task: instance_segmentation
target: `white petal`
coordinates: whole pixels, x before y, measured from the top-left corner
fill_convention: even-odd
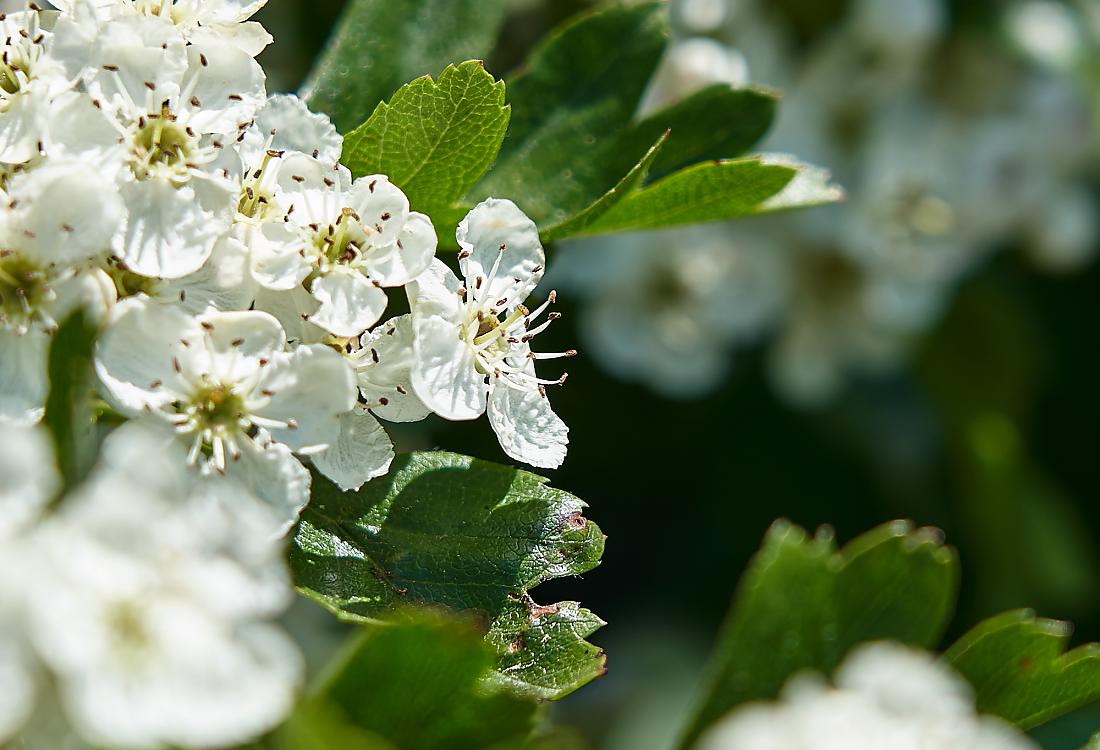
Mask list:
[[[356,213],[369,238],[370,244],[380,246],[394,243],[400,236],[401,231],[409,215],[409,203],[403,192],[383,175],[369,175],[355,179],[348,197],[348,204]]]
[[[447,265],[437,258],[433,260],[428,269],[414,280],[406,285],[406,291],[414,317],[422,317],[439,316],[457,323],[463,319],[463,298],[457,294],[462,285]]]
[[[161,302],[175,302],[191,313],[198,314],[211,310],[230,311],[247,309],[254,300],[256,285],[248,271],[249,256],[246,248],[239,240],[226,236],[214,246],[211,256],[199,271],[176,280],[165,281],[155,286],[155,297]]]
[[[269,97],[257,113],[253,127],[249,128],[241,145],[242,153],[248,161],[259,158],[265,149],[312,154],[316,149],[318,161],[328,164],[335,164],[341,158],[342,138],[325,114],[311,112],[299,98],[291,94],[277,94]]]
[[[300,285],[286,291],[277,291],[261,288],[257,290],[254,309],[267,312],[277,318],[283,327],[288,340],[295,344],[312,344],[322,342],[329,334],[323,329],[309,322],[309,317],[319,308],[319,303]]]
[[[211,312],[200,317],[199,321],[203,331],[202,342],[191,342],[196,350],[200,344],[204,349],[204,372],[221,383],[236,383],[248,381],[263,366],[261,362],[273,358],[277,353],[281,353],[285,343],[285,336],[281,326],[273,316],[259,311]]]
[[[117,291],[113,282],[105,272],[97,268],[84,268],[54,283],[52,288],[56,297],[47,304],[47,312],[56,321],[64,320],[78,307],[83,308],[86,315],[98,322],[116,301]]]
[[[476,370],[473,352],[459,337],[458,328],[447,320],[434,316],[423,318],[414,315],[414,361],[411,376],[414,391],[424,404],[442,417],[453,420],[473,420],[485,412],[487,392],[484,376]]]
[[[469,286],[473,286],[478,277],[488,278],[499,257],[500,264],[494,280],[478,297],[493,302],[502,298],[508,298],[507,307],[521,303],[542,278],[545,258],[536,226],[512,201],[489,198],[471,210],[458,226],[456,237],[462,250],[471,254],[459,263]]]
[[[30,658],[13,638],[6,637],[5,632],[0,632],[0,743],[5,742],[28,720],[35,706],[36,685]]]
[[[300,284],[308,275],[312,269],[312,264],[300,254],[304,242],[296,226],[285,222],[266,222],[258,227],[249,227],[245,236],[251,251],[251,262],[250,269],[252,277],[264,287],[275,290],[289,290]]]
[[[10,539],[34,521],[60,487],[60,480],[52,446],[48,436],[41,427],[21,427],[0,423],[0,445],[4,446],[0,454],[0,476],[5,477],[0,489],[0,540]]]
[[[360,406],[340,416],[340,433],[338,439],[327,449],[311,456],[314,466],[345,491],[355,491],[371,479],[385,475],[394,456],[392,443],[386,432],[370,412]]]
[[[267,403],[255,407],[252,413],[271,419],[293,422],[293,426],[283,429],[270,429],[271,436],[298,452],[306,454],[321,450],[334,442],[339,433],[338,417],[351,409],[357,400],[354,372],[350,364],[336,351],[323,345],[299,346],[291,352],[272,359],[257,386],[258,391],[268,390],[272,394]]]
[[[310,321],[338,336],[357,336],[371,326],[381,317],[388,301],[385,292],[357,270],[345,267],[338,267],[313,281],[310,292],[320,303],[318,310],[310,317]]]
[[[521,391],[495,382],[491,387],[488,405],[488,418],[502,448],[512,458],[539,468],[557,468],[565,459],[568,441],[568,426],[552,411],[548,399],[536,391]]]
[[[144,409],[161,407],[181,398],[184,388],[172,363],[182,354],[181,340],[201,341],[201,330],[190,316],[176,307],[156,303],[141,295],[121,301],[113,310],[107,328],[96,346],[96,370],[111,399],[120,406],[134,413],[141,413]]]
[[[198,100],[201,104],[188,111],[187,123],[198,132],[235,134],[239,124],[248,122],[265,97],[263,70],[250,55],[237,48],[222,44],[193,44],[188,46],[189,67],[184,82],[184,91]]]
[[[88,91],[107,106],[126,112],[145,111],[154,104],[178,96],[180,83],[187,64],[184,42],[171,22],[159,17],[135,14],[115,17],[101,26],[94,20],[64,14],[55,26],[53,53],[65,65],[70,77],[89,76]],[[147,83],[153,84],[154,90],[147,88]]]
[[[34,89],[29,88],[12,95],[8,100],[7,108],[0,114],[0,162],[11,163],[25,162],[38,155],[39,150],[38,146],[47,120],[48,104],[43,91],[41,95]]]
[[[121,200],[110,179],[105,183],[103,173],[78,161],[49,161],[20,178],[11,180],[10,193],[19,200],[10,217],[19,231],[18,246],[38,258],[51,262],[74,263],[116,250],[119,246],[124,210]]]
[[[255,57],[263,51],[273,40],[272,36],[268,33],[260,23],[253,21],[241,22],[205,24],[196,28],[190,32],[189,38],[192,43],[207,46],[220,43],[228,43],[251,57]]]
[[[364,256],[372,278],[376,278],[385,286],[401,286],[413,280],[426,271],[434,258],[437,244],[437,236],[429,217],[413,211],[409,216],[400,232],[397,240],[387,245],[379,246],[372,244],[365,249]]]
[[[200,196],[191,185],[176,187],[169,179],[151,178],[147,180],[128,182],[122,186],[121,193],[129,211],[129,219],[120,257],[130,269],[141,275],[153,277],[178,278],[199,270],[210,256],[214,243],[226,233],[231,217],[233,193],[227,189],[223,191],[224,203],[219,206],[204,205],[200,199],[216,191],[213,185]]]
[[[0,327],[0,422],[13,422],[19,424],[30,424],[39,420],[43,413],[48,388],[47,361],[50,336],[37,330],[32,330],[20,336],[5,328]]]
[[[263,502],[262,515],[254,525],[266,535],[273,539],[282,538],[297,522],[299,514],[308,502],[310,489],[310,476],[308,471],[284,444],[271,442],[262,449],[248,440],[241,445],[241,457],[227,468],[227,479],[245,486],[249,493]]]
[[[357,372],[360,391],[375,415],[392,422],[412,422],[424,419],[431,411],[417,396],[413,389],[411,381],[411,371],[414,359],[412,315],[405,315],[394,318],[362,337],[360,357]]]

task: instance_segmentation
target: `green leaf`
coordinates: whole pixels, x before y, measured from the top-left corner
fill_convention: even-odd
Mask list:
[[[507,687],[513,692],[541,699],[553,699],[569,691],[571,686],[583,685],[606,671],[604,651],[584,640],[606,623],[576,602],[565,602],[541,607],[528,598],[510,601],[493,623],[487,638],[501,656],[496,671],[491,677],[491,682]]]
[[[576,625],[565,621],[573,605],[557,605],[563,617],[546,619],[548,608],[535,605],[527,592],[545,580],[584,573],[598,565],[604,544],[601,530],[582,515],[586,505],[576,497],[546,486],[546,480],[528,472],[444,452],[399,455],[387,477],[372,481],[356,494],[345,494],[319,476],[314,476],[313,497],[294,535],[290,552],[291,568],[300,590],[344,619],[362,622],[386,622],[405,604],[430,604],[476,613],[490,628],[489,641],[500,653],[502,676],[524,692],[548,698],[561,697],[603,672],[603,654],[583,641],[600,621],[582,609],[573,614]],[[560,660],[552,665],[541,660],[551,656]],[[526,632],[537,633],[540,638],[520,637]]]
[[[584,15],[555,30],[531,54],[521,74],[508,82],[509,98],[513,107],[511,128],[496,165],[474,190],[474,197],[511,197],[541,228],[559,224],[589,207],[618,183],[644,155],[660,133],[625,151],[617,136],[631,123],[642,93],[667,43],[668,32],[664,4],[651,2],[633,6],[617,6]]]
[[[651,170],[651,178],[658,178],[698,162],[732,158],[743,154],[767,134],[776,113],[778,98],[775,93],[756,88],[734,89],[722,83],[706,87],[672,106],[652,114],[633,126],[624,140],[644,146],[651,143],[664,132],[671,134]]]
[[[774,698],[791,674],[806,668],[829,674],[853,646],[865,640],[890,639],[926,648],[936,645],[952,613],[958,586],[957,558],[932,529],[914,529],[906,522],[891,523],[866,533],[838,552],[830,534],[809,538],[806,532],[785,522],[776,522],[743,578],[710,664],[707,685],[681,744],[686,748],[714,721],[744,701]]]
[[[470,750],[521,742],[532,730],[536,703],[504,692],[487,690],[485,678],[496,657],[472,623],[427,612],[405,612],[388,627],[365,629],[354,649],[322,683],[315,699],[330,706],[329,713],[339,712],[347,723],[386,740],[395,747],[422,750]]]
[[[651,166],[656,159],[667,137],[666,132],[650,149],[622,180],[590,206],[562,223],[541,231],[540,236],[543,242],[550,242],[556,239],[584,234],[587,228],[597,221],[623,199],[631,194],[647,179]]]
[[[413,209],[429,214],[441,232],[454,232],[454,224],[438,226],[454,217],[448,214],[494,162],[508,127],[509,108],[505,103],[504,83],[495,80],[477,60],[444,69],[437,82],[426,76],[401,87],[388,103],[381,103],[365,123],[347,135],[344,141],[342,161],[355,176],[384,173],[408,196]]]
[[[333,33],[301,91],[311,109],[328,113],[340,132],[345,133],[363,123],[379,103],[387,99],[402,85],[423,75],[436,75],[448,65],[474,58],[484,58],[492,48],[504,17],[506,0],[350,0]]]
[[[1100,698],[1100,644],[1089,644],[1065,652],[1072,627],[1066,622],[1035,617],[1033,611],[1022,610],[1005,613],[983,621],[965,635],[947,651],[944,657],[974,687],[978,711],[997,714],[1027,730]]]
[[[596,234],[627,231],[735,218],[756,213],[764,202],[782,190],[794,177],[796,171],[784,166],[770,166],[755,158],[697,165],[667,177],[626,197],[584,229],[583,234]]]
[[[61,324],[51,343],[48,358],[48,371],[50,386],[45,407],[44,423],[52,437],[65,488],[70,488],[81,482],[90,473],[96,458],[98,443],[95,433],[95,415],[93,400],[96,379],[94,367],[94,347],[98,326],[79,308]]]

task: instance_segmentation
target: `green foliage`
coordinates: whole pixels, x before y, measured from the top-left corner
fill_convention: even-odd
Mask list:
[[[749,700],[774,698],[790,675],[805,668],[829,674],[853,646],[866,640],[891,639],[926,648],[936,645],[953,611],[958,585],[958,567],[954,552],[944,545],[936,532],[900,522],[885,525],[863,535],[838,551],[830,534],[810,538],[806,532],[785,522],[776,522],[743,578],[711,661],[710,675],[682,743],[687,748],[705,728],[735,706]]]
[[[327,110],[343,132],[372,112],[369,119],[346,136],[343,160],[355,175],[385,173],[406,192],[414,209],[430,214],[444,244],[469,205],[488,196],[513,198],[538,224],[543,240],[734,218],[770,210],[835,201],[841,194],[823,181],[789,201],[774,200],[794,178],[807,172],[805,165],[756,160],[733,160],[764,136],[775,115],[776,95],[763,90],[713,85],[639,121],[636,116],[645,90],[668,41],[665,4],[652,2],[603,8],[567,22],[536,47],[519,74],[510,79],[511,125],[503,87],[475,60],[446,68],[437,81],[422,77],[400,88],[389,101],[373,106],[409,78],[436,70],[452,60],[461,44],[438,39],[438,29],[479,29],[468,44],[486,50],[500,22],[501,2],[481,4],[477,12],[489,17],[480,21],[464,1],[447,5],[421,0],[398,12],[393,4],[357,0],[349,9],[307,88],[311,105]],[[430,25],[409,22],[431,15]],[[354,66],[373,75],[355,75]]]
[[[414,208],[431,216],[440,232],[453,232],[453,223],[449,222],[458,203],[495,160],[508,127],[509,107],[505,105],[504,83],[495,80],[477,60],[446,68],[437,82],[426,76],[401,87],[389,102],[379,104],[368,121],[347,135],[344,142],[342,161],[356,177],[368,174],[385,174],[405,192]]]
[[[79,308],[63,322],[51,342],[48,358],[48,371],[50,386],[45,409],[44,423],[52,438],[65,488],[70,488],[82,481],[90,472],[96,459],[97,447],[93,401],[96,378],[94,368],[94,349],[97,330],[95,323]]]
[[[614,7],[577,18],[550,34],[530,55],[521,74],[508,81],[509,98],[513,106],[512,127],[495,168],[475,189],[476,197],[505,196],[513,198],[542,228],[559,224],[588,207],[616,184],[639,161],[659,133],[631,153],[624,153],[616,136],[631,122],[643,91],[665,47],[668,33],[664,7],[658,3],[646,3],[632,7]]]
[[[784,188],[796,174],[795,170],[786,166],[767,164],[756,158],[743,159],[695,165],[665,178],[645,188],[628,193],[594,220],[570,234],[598,234],[647,229],[741,217],[759,212],[766,201]],[[562,236],[557,232],[551,231],[551,236]]]
[[[366,629],[348,656],[324,679],[312,700],[285,729],[287,750],[308,750],[339,747],[355,750],[382,750],[389,747],[422,750],[457,750],[518,745],[531,731],[536,708],[535,702],[500,691],[486,690],[485,676],[491,669],[495,656],[472,623],[427,612],[405,612],[388,627]]]
[[[397,458],[389,476],[369,482],[360,492],[346,495],[320,476],[314,476],[313,497],[294,535],[290,552],[291,568],[300,590],[344,619],[359,622],[387,622],[405,605],[428,604],[475,613],[490,627],[489,641],[499,653],[501,674],[494,679],[507,681],[520,691],[545,698],[560,698],[603,672],[603,654],[582,640],[602,623],[593,615],[569,602],[544,608],[531,601],[528,591],[548,579],[587,572],[598,564],[604,547],[602,531],[582,514],[586,504],[570,494],[546,486],[545,479],[527,472],[446,452],[412,453]]]
[[[945,659],[972,684],[975,690],[978,710],[1001,716],[1026,729],[1036,726],[1100,698],[1100,644],[1090,644],[1065,652],[1071,630],[1069,623],[1035,617],[1031,611],[1021,610],[999,615],[982,622],[966,634],[946,652]]]
[[[495,41],[504,16],[505,0],[406,0],[402,2],[387,0],[350,0],[333,34],[303,88],[303,95],[312,109],[327,112],[340,132],[346,133],[366,120],[379,102],[388,99],[402,84],[425,75],[435,75],[451,64],[486,55]]]

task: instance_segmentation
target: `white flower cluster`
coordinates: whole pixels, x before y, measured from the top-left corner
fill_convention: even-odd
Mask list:
[[[186,446],[186,461],[207,473],[229,474],[275,508],[272,533],[285,532],[308,499],[309,477],[300,456],[347,490],[387,472],[394,450],[378,420],[422,420],[430,411],[455,421],[486,414],[510,457],[540,467],[557,467],[565,457],[568,429],[549,407],[544,380],[534,374],[535,360],[553,356],[533,353],[530,342],[557,314],[538,320],[555,296],[533,311],[524,305],[541,278],[545,257],[535,226],[511,201],[490,199],[473,209],[457,230],[461,283],[436,256],[436,229],[383,174],[354,177],[339,162],[342,140],[330,122],[291,95],[266,95],[264,73],[254,58],[271,39],[251,17],[263,0],[65,0],[57,12],[32,8],[4,16],[0,74],[0,158],[4,209],[0,214],[0,420],[30,424],[41,417],[47,384],[44,364],[51,335],[68,312],[82,304],[105,322],[95,361],[107,402],[126,416],[158,419],[171,425]],[[411,314],[385,319],[390,291],[405,289]]]
[[[777,391],[793,402],[815,406],[836,395],[850,379],[878,375],[902,364],[912,341],[939,320],[959,283],[1002,247],[1019,246],[1043,270],[1070,271],[1088,262],[1100,238],[1100,216],[1095,203],[1090,106],[1066,68],[1066,56],[1081,53],[1071,37],[1086,25],[1064,4],[1037,1],[1018,4],[1004,14],[1010,35],[982,37],[981,30],[951,28],[945,0],[856,0],[843,16],[805,41],[778,5],[757,0],[681,0],[673,4],[673,19],[680,29],[643,102],[643,114],[669,104],[710,83],[765,84],[784,92],[777,123],[763,148],[793,153],[830,169],[850,197],[844,204],[730,226],[707,227],[708,240],[671,233],[636,237],[634,243],[651,247],[578,289],[591,299],[580,331],[591,337],[585,346],[615,372],[624,371],[671,396],[694,397],[721,384],[734,349],[753,342],[763,329],[773,332],[769,366]],[[598,323],[605,309],[635,309],[636,277],[666,277],[650,291],[650,306],[677,307],[696,332],[712,331],[709,286],[678,283],[668,269],[680,245],[722,245],[738,258],[723,275],[746,309],[729,320],[744,319],[765,306],[773,310],[768,320],[729,334],[678,337],[682,350],[700,342],[688,359],[710,367],[657,366],[642,375],[635,361],[668,356],[663,344],[623,357],[617,340],[660,340],[665,334],[633,330],[651,325],[651,315],[634,315],[613,330]],[[562,273],[576,279],[619,238],[584,240],[561,255]],[[759,279],[757,255],[762,247],[775,255],[781,271]],[[1004,42],[1008,39],[1033,56],[1030,62]]]
[[[861,647],[847,658],[838,671],[832,688],[817,676],[796,676],[786,685],[781,701],[771,704],[751,704],[736,710],[707,733],[698,746],[702,750],[931,750],[1039,750],[1037,745],[1010,725],[998,718],[976,715],[969,685],[928,654],[891,643],[876,643]]]
[[[95,473],[52,512],[44,513],[60,486],[49,441],[39,427],[0,426],[0,467],[6,480],[0,494],[0,742],[31,749],[65,747],[213,747],[241,743],[273,727],[288,713],[299,690],[304,665],[292,640],[269,620],[281,613],[292,597],[280,543],[270,538],[267,505],[218,476],[200,477],[186,468],[182,449],[167,430],[131,422],[110,435]]]

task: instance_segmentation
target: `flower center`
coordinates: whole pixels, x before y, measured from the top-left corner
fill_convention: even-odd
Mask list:
[[[322,262],[322,271],[324,265],[352,264],[361,257],[364,231],[359,223],[359,217],[352,209],[344,207],[335,222],[323,227],[316,225],[310,226],[314,231],[314,247]]]
[[[25,331],[30,324],[43,315],[42,310],[43,306],[53,299],[54,295],[49,285],[49,275],[45,267],[36,264],[20,254],[10,251],[0,250],[0,321],[21,333]]]
[[[193,131],[177,122],[176,117],[165,104],[159,114],[152,114],[139,118],[137,129],[133,136],[131,168],[138,179],[145,179],[157,173],[186,178],[188,169],[194,166],[192,157],[197,150],[198,140]]]
[[[121,601],[113,605],[107,616],[107,624],[109,631],[113,636],[112,641],[126,657],[139,658],[148,651],[152,644],[152,640],[137,603],[130,601]]]
[[[244,414],[245,408],[243,399],[223,384],[201,388],[192,398],[191,407],[195,424],[198,429],[217,434],[235,433]]]

